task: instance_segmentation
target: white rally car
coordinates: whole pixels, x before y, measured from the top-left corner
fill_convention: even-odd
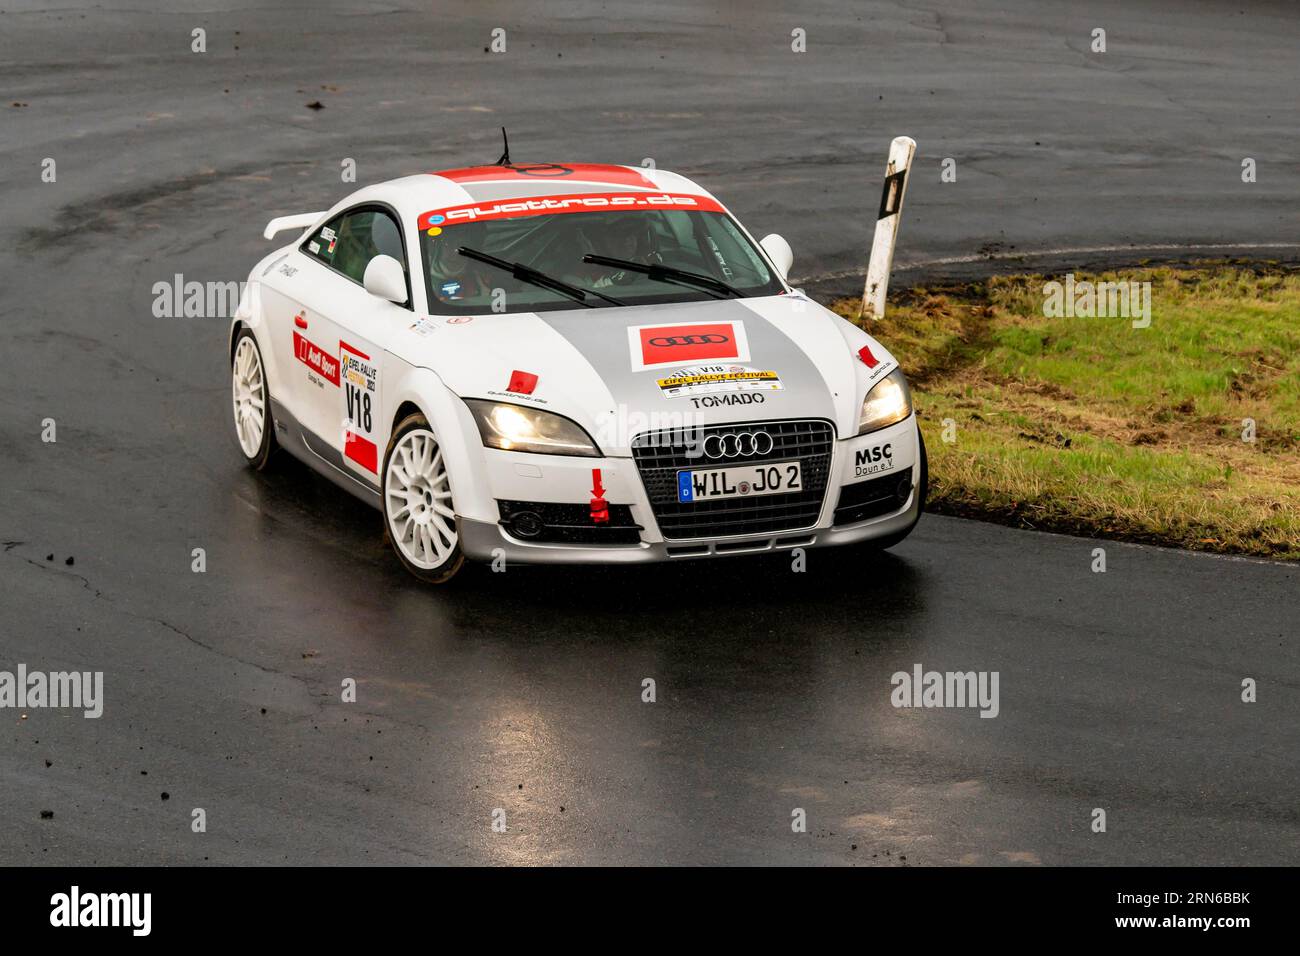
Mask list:
[[[261,469],[279,446],[382,512],[386,532],[402,565],[426,581],[446,581],[467,559],[619,564],[866,542],[885,548],[902,540],[918,522],[927,488],[926,456],[906,381],[894,358],[875,339],[786,284],[793,254],[781,236],[755,240],[708,191],[673,172],[605,165],[506,164],[405,177],[358,190],[327,212],[276,218],[264,233],[307,229],[254,267],[230,331],[235,433],[248,463]]]

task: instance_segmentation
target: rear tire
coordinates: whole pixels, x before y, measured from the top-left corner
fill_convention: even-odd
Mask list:
[[[270,407],[269,386],[257,341],[250,329],[244,327],[237,336],[232,358],[232,398],[236,441],[249,466],[256,470],[263,470],[278,447]]]
[[[412,574],[427,583],[438,584],[449,581],[466,562],[458,541],[449,476],[441,447],[425,416],[416,412],[402,420],[394,430],[385,452],[381,484],[381,495],[386,537],[403,566]]]
[[[920,469],[919,478],[913,492],[918,501],[917,513],[913,521],[905,529],[883,537],[863,542],[863,546],[875,550],[883,550],[891,548],[902,542],[914,529],[919,521],[924,508],[928,490],[928,457],[923,438],[918,426],[917,435],[920,458]]]

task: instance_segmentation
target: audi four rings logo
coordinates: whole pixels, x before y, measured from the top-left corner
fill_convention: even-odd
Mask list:
[[[710,333],[708,334],[700,334],[673,336],[660,336],[649,339],[649,345],[659,347],[684,346],[714,344],[720,344],[730,341],[729,337],[721,334]]]
[[[702,443],[705,456],[712,459],[746,457],[769,454],[775,445],[770,434],[764,431],[752,433],[740,433],[721,436],[712,434]]]

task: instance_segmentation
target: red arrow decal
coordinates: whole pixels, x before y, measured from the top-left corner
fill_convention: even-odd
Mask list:
[[[602,485],[600,469],[592,469],[593,488],[592,492],[593,496],[590,500],[591,516],[592,523],[608,523],[609,519],[608,504],[604,497],[605,490]]]

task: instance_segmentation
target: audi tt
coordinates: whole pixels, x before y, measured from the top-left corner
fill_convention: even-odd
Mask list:
[[[273,218],[263,235],[296,234],[252,269],[228,337],[235,439],[249,465],[262,470],[280,448],[381,512],[384,533],[402,565],[426,582],[446,582],[468,560],[531,563],[623,563],[678,560],[851,544],[887,548],[903,540],[918,522],[927,491],[926,455],[904,376],[892,354],[865,332],[791,287],[792,248],[776,233],[756,241],[712,193],[666,170],[591,164],[518,164],[502,163],[406,177],[357,190],[327,211]]]

